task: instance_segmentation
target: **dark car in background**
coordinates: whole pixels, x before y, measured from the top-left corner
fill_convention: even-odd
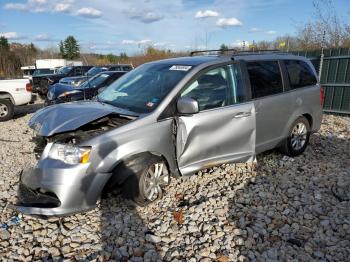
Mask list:
[[[57,83],[61,79],[68,76],[81,76],[85,74],[88,70],[92,68],[92,66],[66,66],[57,70],[57,72],[53,74],[40,75],[38,76],[33,76],[33,92],[42,95],[46,95],[48,90],[49,86],[54,84]]]
[[[107,71],[96,75],[77,87],[73,85],[68,85],[57,83],[51,86],[48,91],[46,100],[44,105],[49,105],[67,102],[81,100],[90,99],[98,94],[99,90],[104,88],[108,86],[127,72],[111,71]]]
[[[64,84],[79,86],[87,80],[100,73],[106,71],[120,71],[127,72],[132,70],[133,66],[130,64],[120,64],[116,65],[111,65],[95,66],[90,69],[85,75],[81,76],[68,77],[62,78],[59,82],[59,83]]]
[[[39,76],[53,74],[55,73],[55,69],[43,68],[45,69],[35,69],[35,70],[32,75],[33,76]]]
[[[108,66],[108,70],[111,71],[125,71],[127,72],[132,70],[133,68],[134,67],[130,64],[118,64],[116,65],[112,65]]]

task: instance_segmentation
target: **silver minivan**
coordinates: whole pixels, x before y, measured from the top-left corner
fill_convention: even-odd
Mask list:
[[[142,206],[161,198],[163,190],[169,183],[171,176],[189,176],[204,168],[225,163],[253,161],[258,153],[278,147],[287,156],[296,156],[303,153],[309,141],[310,134],[318,130],[321,124],[323,96],[314,67],[306,58],[277,52],[243,53],[238,52],[232,55],[204,55],[169,59],[144,64],[123,76],[100,93],[94,100],[55,105],[40,110],[31,118],[29,125],[36,133],[36,152],[41,156],[35,168],[21,172],[16,209],[26,214],[51,215],[63,215],[93,209],[102,193],[119,188],[124,196]]]

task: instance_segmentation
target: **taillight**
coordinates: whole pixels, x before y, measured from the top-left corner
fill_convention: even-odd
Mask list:
[[[32,92],[33,91],[33,87],[31,83],[27,83],[26,86],[26,91],[28,92]]]
[[[322,107],[323,107],[325,99],[324,89],[321,85],[320,90],[320,103]]]

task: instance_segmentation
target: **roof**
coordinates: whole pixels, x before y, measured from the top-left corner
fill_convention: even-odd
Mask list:
[[[197,66],[204,63],[213,62],[217,61],[218,63],[228,61],[232,59],[237,60],[253,61],[258,60],[269,60],[290,59],[294,59],[305,60],[308,58],[287,53],[255,53],[239,53],[231,55],[206,55],[196,56],[180,57],[161,60],[150,62],[153,63],[159,63],[173,65],[180,65]]]
[[[150,63],[159,63],[173,65],[177,65],[196,66],[204,63],[211,62],[217,60],[227,60],[228,58],[229,57],[210,56],[192,56],[187,57],[180,57],[167,59],[155,61]]]

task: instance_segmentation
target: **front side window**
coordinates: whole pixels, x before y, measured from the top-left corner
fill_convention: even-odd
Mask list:
[[[196,79],[181,93],[181,97],[188,97],[194,99],[198,102],[200,112],[201,111],[216,108],[222,107],[227,105],[231,105],[243,101],[245,96],[242,87],[239,68],[235,65],[229,65],[216,68],[203,73]]]
[[[109,78],[111,76],[108,74],[102,73],[93,77],[87,81],[83,83],[80,87],[81,88],[94,88],[101,84]]]
[[[255,62],[247,62],[247,68],[249,76],[251,86],[252,96],[253,99],[276,94],[283,92],[283,87],[281,74],[279,65],[277,61],[259,61]]]
[[[67,67],[62,67],[58,69],[57,74],[68,74],[72,69],[72,67],[70,66],[65,66]]]
[[[102,67],[93,67],[89,70],[88,70],[86,74],[89,76],[94,76],[104,71],[106,71],[106,69]]]
[[[303,61],[293,60],[286,60],[285,63],[290,83],[291,90],[292,89],[294,89],[317,84],[317,80],[312,70],[308,64]]]

